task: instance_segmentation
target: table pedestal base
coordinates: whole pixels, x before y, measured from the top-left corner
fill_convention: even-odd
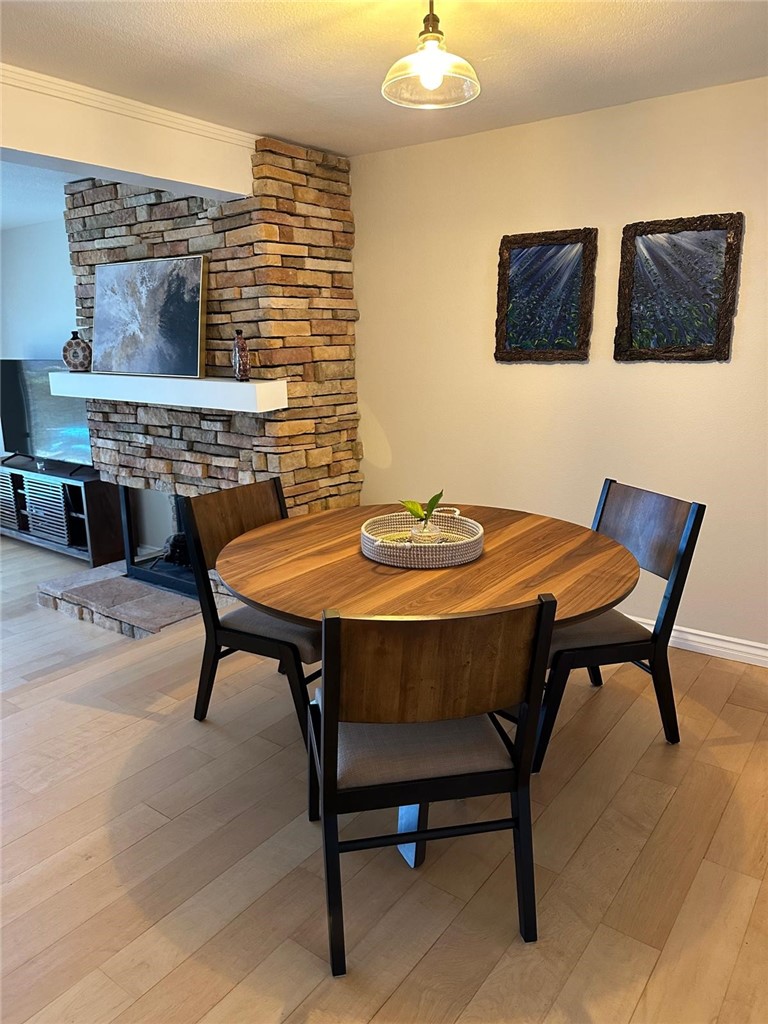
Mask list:
[[[426,829],[428,825],[429,804],[417,804],[400,807],[398,817],[398,832],[405,832]],[[417,868],[423,863],[425,858],[427,841],[423,840],[413,843],[398,845],[398,851],[411,868]]]

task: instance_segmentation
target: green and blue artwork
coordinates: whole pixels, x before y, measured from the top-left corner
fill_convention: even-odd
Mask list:
[[[592,313],[596,251],[596,229],[585,228],[572,231],[543,232],[536,234],[504,236],[500,248],[496,343],[496,361],[562,361],[587,359]]]
[[[619,310],[614,358],[621,360],[661,359],[723,360],[728,358],[735,302],[738,261],[743,223],[742,214],[724,214],[662,222],[639,223],[625,227],[619,289]]]

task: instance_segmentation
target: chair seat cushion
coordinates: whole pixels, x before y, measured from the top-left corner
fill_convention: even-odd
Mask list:
[[[617,610],[613,609],[600,615],[572,625],[555,626],[550,651],[550,660],[558,651],[582,649],[599,646],[647,642],[651,640],[652,634],[649,630]]]
[[[277,641],[293,644],[297,647],[301,661],[305,664],[312,664],[322,659],[322,644],[320,627],[314,628],[304,626],[247,606],[243,605],[219,617],[222,628],[235,630]]]
[[[509,754],[489,718],[484,715],[470,718],[422,724],[372,724],[340,723],[338,749],[338,785],[340,789],[443,777],[468,773],[510,769],[512,764]]]

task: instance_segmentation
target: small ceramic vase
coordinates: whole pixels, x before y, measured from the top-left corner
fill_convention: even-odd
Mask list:
[[[250,375],[250,354],[246,340],[244,339],[242,330],[236,330],[233,345],[232,361],[234,376],[237,381],[245,382],[249,381]]]
[[[79,336],[79,332],[76,330],[71,332],[71,338],[64,344],[62,352],[62,359],[70,371],[79,372],[90,371],[92,363],[92,348],[90,343]]]

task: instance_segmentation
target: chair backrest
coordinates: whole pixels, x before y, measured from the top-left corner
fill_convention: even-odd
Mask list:
[[[624,545],[636,558],[640,567],[668,581],[655,627],[656,634],[671,632],[701,526],[705,509],[703,504],[685,501],[606,479],[597,507],[592,528]]]
[[[229,541],[251,530],[287,517],[280,479],[275,477],[259,482],[220,490],[182,499],[186,525],[191,526],[197,535],[206,568],[212,569],[220,552]]]
[[[407,617],[342,617],[338,611],[323,612],[323,761],[330,752],[328,767],[335,764],[338,722],[375,723],[424,723],[475,716],[513,705],[523,706],[516,743],[521,763],[526,751],[532,756],[557,601],[550,595],[542,595],[536,601],[510,609],[427,618]],[[530,727],[526,729],[526,708],[530,713]]]
[[[218,555],[225,545],[238,536],[264,525],[288,517],[279,476],[258,482],[180,499],[182,519],[204,618],[207,626],[216,624],[218,620],[207,570],[214,568]]]

